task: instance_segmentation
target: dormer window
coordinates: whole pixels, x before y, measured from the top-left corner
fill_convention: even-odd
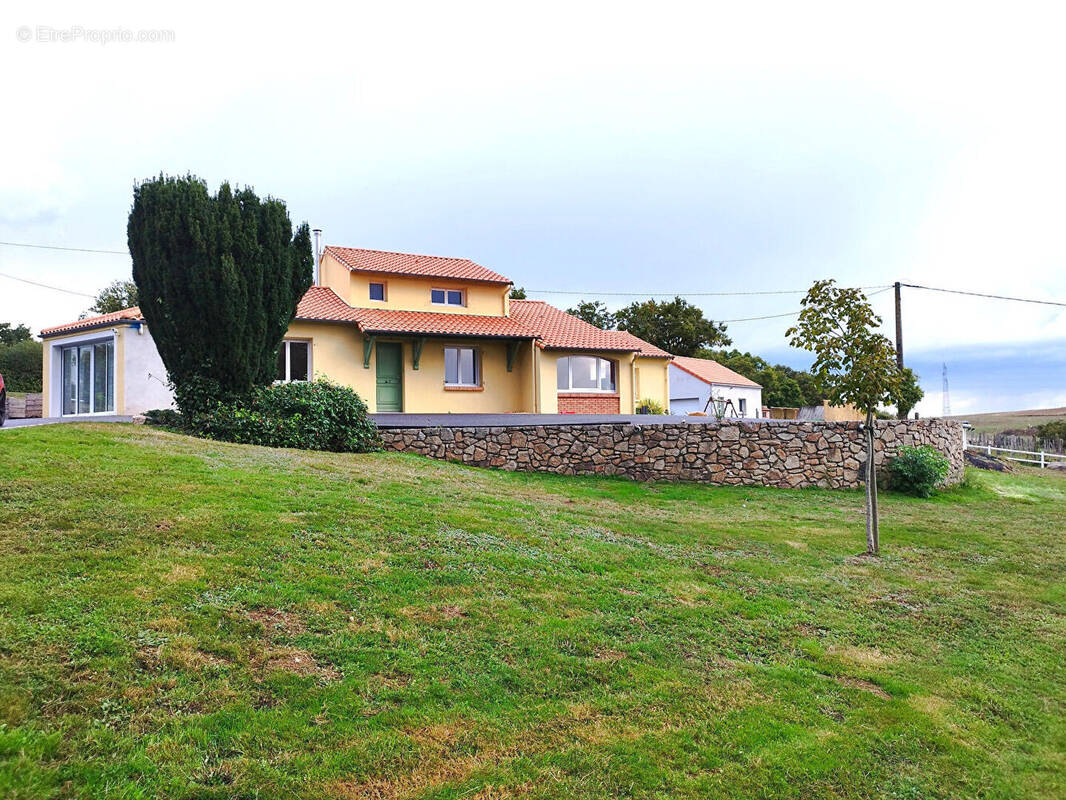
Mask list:
[[[385,301],[386,297],[386,288],[385,283],[375,282],[371,282],[369,285],[369,299],[372,301]]]
[[[465,294],[463,290],[447,289],[439,289],[435,288],[431,290],[431,303],[436,305],[465,306]]]

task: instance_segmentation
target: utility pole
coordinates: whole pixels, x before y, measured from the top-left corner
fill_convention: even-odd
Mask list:
[[[901,290],[901,282],[897,281],[894,285],[895,303],[895,334],[897,367],[901,372],[904,367],[902,336]]]

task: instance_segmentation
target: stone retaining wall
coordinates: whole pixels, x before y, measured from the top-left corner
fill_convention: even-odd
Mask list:
[[[794,488],[807,487],[860,488],[866,453],[861,422],[742,421],[717,424],[664,423],[642,424],[620,423],[580,425],[557,424],[515,427],[434,427],[382,428],[381,434],[387,448],[475,466],[574,475],[619,475],[638,480],[692,481],[720,485],[762,485]],[[878,422],[875,462],[880,465],[903,445],[930,445],[947,455],[951,465],[947,484],[957,483],[963,478],[964,454],[962,429],[959,422],[940,420]]]

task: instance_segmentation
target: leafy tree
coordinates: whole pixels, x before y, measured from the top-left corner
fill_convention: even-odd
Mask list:
[[[20,324],[16,327],[12,328],[12,323],[0,323],[0,345],[7,346],[13,345],[22,341],[27,341],[32,339],[32,334],[29,328],[25,324]]]
[[[724,325],[706,319],[700,308],[690,304],[678,295],[673,300],[659,302],[654,300],[638,301],[620,310],[614,317],[617,327],[651,343],[674,355],[694,356],[703,348],[732,344]]]
[[[97,294],[95,302],[85,316],[92,314],[100,315],[107,314],[133,307],[138,305],[137,285],[132,281],[126,280],[115,280]]]
[[[900,392],[902,376],[896,365],[894,347],[891,341],[876,331],[882,319],[874,313],[865,295],[858,289],[837,287],[832,279],[815,282],[803,300],[798,323],[786,332],[791,345],[814,353],[815,359],[812,370],[833,405],[852,403],[866,414],[864,430],[867,444],[865,472],[867,549],[871,555],[879,552],[878,512],[874,449],[876,433],[873,415],[880,404],[892,402]]]
[[[514,300],[523,300],[527,299],[527,294],[524,287],[512,287],[509,294],[509,299]]]
[[[893,403],[896,407],[898,419],[907,419],[911,411],[924,396],[924,392],[919,384],[919,377],[909,368],[903,368],[901,375],[900,385],[893,399]]]
[[[209,409],[218,401],[249,395],[253,387],[270,383],[274,376],[279,345],[295,314],[296,305],[312,283],[312,259],[309,228],[305,222],[294,232],[285,204],[274,197],[262,200],[249,188],[234,190],[224,182],[215,196],[210,194],[204,181],[194,177],[160,177],[135,186],[133,204],[128,223],[128,239],[140,306],[175,388],[176,401],[185,414]]]
[[[702,350],[696,355],[714,360],[734,371],[760,384],[763,388],[763,403],[768,406],[787,407],[818,405],[822,402],[822,395],[815,376],[808,372],[798,371],[783,365],[772,365],[759,356],[733,349],[728,351],[722,350]]]
[[[606,330],[614,328],[615,324],[615,318],[601,301],[581,301],[576,307],[568,309],[567,313],[577,317],[596,327]]]

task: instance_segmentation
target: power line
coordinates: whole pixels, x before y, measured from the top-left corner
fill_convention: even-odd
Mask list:
[[[129,255],[128,251],[122,251],[58,246],[24,243],[6,242],[0,241],[0,245],[5,246],[64,251],[93,253],[106,254]]]
[[[73,295],[95,299],[95,295],[85,293],[67,289],[42,283],[11,275],[4,273],[0,273],[0,276],[24,283]]]
[[[1040,300],[998,295],[961,290],[938,288],[904,283],[900,283],[903,287],[919,289],[937,292],[948,293],[1011,301],[1055,306],[1066,307],[1066,302]]]
[[[782,295],[791,294],[806,294],[808,289],[786,290],[715,292],[706,292],[702,291],[692,292],[641,292],[589,291],[550,290],[526,289],[527,292],[539,294],[580,295],[599,297],[599,296],[656,297],[685,296],[689,297],[698,296],[718,297],[739,296]],[[873,286],[855,287],[861,289],[884,289],[891,288],[891,285],[877,285]]]
[[[716,322],[725,323],[731,323],[764,320],[799,316],[800,311],[793,311],[780,314],[768,315],[744,318],[720,320],[716,320]],[[894,288],[890,285],[869,293],[866,297],[873,297]]]

